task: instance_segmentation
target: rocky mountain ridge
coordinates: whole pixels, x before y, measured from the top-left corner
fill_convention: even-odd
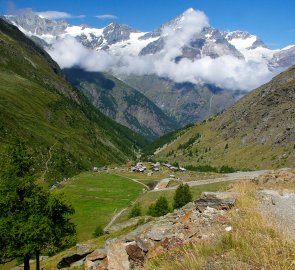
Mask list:
[[[153,139],[172,131],[179,127],[172,117],[168,117],[164,112],[145,96],[135,89],[127,85],[123,82],[108,74],[96,72],[88,72],[81,69],[76,69],[72,68],[63,70],[68,80],[85,94],[95,107],[99,109],[104,114],[125,126],[146,137],[146,138]]]
[[[173,30],[172,35],[177,35],[177,32],[181,29],[183,20],[195,10],[189,8],[181,15],[151,32],[140,32],[127,25],[114,22],[107,26],[101,29],[89,27],[85,25],[77,26],[72,26],[64,22],[50,20],[38,15],[30,10],[26,10],[16,15],[6,15],[5,18],[11,22],[27,35],[35,39],[40,39],[46,42],[45,46],[50,46],[57,40],[70,36],[75,38],[85,47],[96,50],[103,50],[115,55],[152,55],[160,53],[163,49],[168,35],[163,33],[167,27]],[[244,31],[221,31],[212,27],[204,27],[199,35],[194,37],[191,41],[189,45],[182,48],[182,57],[190,59],[195,59],[202,58],[207,56],[215,58],[224,55],[230,55],[237,58],[247,58],[250,53],[256,58],[256,61],[262,61],[262,57],[266,60],[271,68],[275,68],[280,67],[285,68],[294,64],[294,47],[289,49],[284,48],[280,50],[272,50],[267,47],[264,42],[254,35]],[[291,57],[293,60],[288,61]]]

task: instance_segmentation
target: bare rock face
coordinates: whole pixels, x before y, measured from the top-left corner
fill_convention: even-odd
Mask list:
[[[202,212],[206,209],[206,207],[214,208],[220,210],[225,210],[229,209],[233,206],[234,206],[236,200],[237,194],[232,192],[203,192],[198,200],[195,201],[196,204],[198,209]]]
[[[100,260],[102,260],[107,257],[107,254],[105,249],[96,249],[96,250],[91,253],[92,254],[87,255],[86,259],[93,261]]]
[[[117,240],[112,240],[114,241],[109,242],[107,246],[107,250],[108,264],[108,270],[129,270],[130,268],[130,264],[128,255],[125,248],[125,244],[121,241]]]

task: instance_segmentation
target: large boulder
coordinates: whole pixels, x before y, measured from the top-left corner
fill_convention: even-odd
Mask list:
[[[86,256],[86,259],[93,261],[100,260],[102,260],[107,257],[107,254],[105,249],[97,249],[95,250],[90,254]]]
[[[129,257],[126,251],[125,246],[123,242],[115,239],[116,240],[110,241],[107,245],[107,250],[108,266],[108,270],[129,270],[130,266]]]
[[[237,194],[233,192],[203,192],[200,197],[200,198],[195,201],[198,210],[202,212],[208,207],[214,208],[220,210],[227,210],[234,206],[235,202],[236,202]]]

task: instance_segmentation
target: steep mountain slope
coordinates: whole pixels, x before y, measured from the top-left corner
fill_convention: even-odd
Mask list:
[[[234,92],[221,89],[212,85],[198,85],[190,83],[176,83],[168,79],[162,78],[155,75],[146,75],[142,76],[128,75],[120,75],[120,78],[129,85],[137,89],[151,100],[169,116],[174,118],[182,126],[201,121],[213,114],[219,113],[234,103],[235,99]]]
[[[106,164],[124,162],[135,155],[134,150],[146,143],[145,139],[126,128],[116,123],[96,110],[79,91],[74,88],[64,79],[61,71],[57,65],[46,52],[36,45],[15,27],[0,19],[0,105],[0,150],[7,144],[19,139],[25,140],[32,149],[35,162],[35,168],[36,174],[49,180],[54,181],[84,169],[88,169],[92,166],[100,166]]]
[[[238,102],[224,113],[201,124],[188,128],[186,132],[177,137],[177,135],[173,136],[176,140],[161,149],[156,156],[161,159],[176,160],[183,163],[197,165],[211,164],[216,165],[229,165],[239,168],[270,168],[286,166],[295,167],[295,65],[273,79],[268,83],[262,86],[244,97]]]
[[[156,105],[142,94],[136,90],[127,85],[123,82],[110,75],[97,72],[88,72],[81,69],[74,68],[70,69],[64,69],[64,73],[71,82],[87,96],[94,106],[107,116],[137,132],[151,139],[158,137],[177,128],[177,123],[163,113]]]

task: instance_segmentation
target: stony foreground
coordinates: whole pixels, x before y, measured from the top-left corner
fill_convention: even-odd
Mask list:
[[[184,246],[190,243],[199,244],[197,243],[211,242],[219,236],[229,233],[233,230],[230,220],[230,214],[226,211],[234,206],[239,195],[232,192],[203,192],[199,199],[186,205],[182,208],[159,218],[143,217],[134,218],[122,224],[118,224],[109,228],[111,233],[115,232],[134,225],[140,222],[145,223],[126,235],[106,241],[104,248],[98,249],[94,246],[88,245],[77,245],[77,250],[76,254],[62,259],[58,265],[59,269],[77,266],[86,270],[137,270],[144,269],[144,265],[147,260],[178,247]],[[269,171],[263,175],[250,180],[257,185],[258,193],[262,202],[262,206],[266,205],[269,210],[272,206],[275,209],[281,207],[281,200],[288,199],[293,200],[295,195],[289,191],[280,192],[276,191],[281,186],[292,186],[295,180],[295,173],[291,170],[279,170],[277,171]],[[289,208],[284,211],[280,213],[287,213]]]
[[[141,226],[124,236],[107,241],[104,249],[97,249],[90,254],[89,247],[81,245],[77,247],[78,251],[76,255],[64,259],[58,264],[58,268],[79,266],[83,264],[85,270],[129,270],[142,269],[145,261],[161,253],[174,248],[191,242],[206,241],[218,234],[231,231],[231,227],[228,223],[227,215],[226,211],[234,205],[236,198],[236,194],[229,192],[221,192],[213,193],[207,192],[202,194],[201,198],[194,202],[188,204],[182,208],[164,216],[153,220]]]

